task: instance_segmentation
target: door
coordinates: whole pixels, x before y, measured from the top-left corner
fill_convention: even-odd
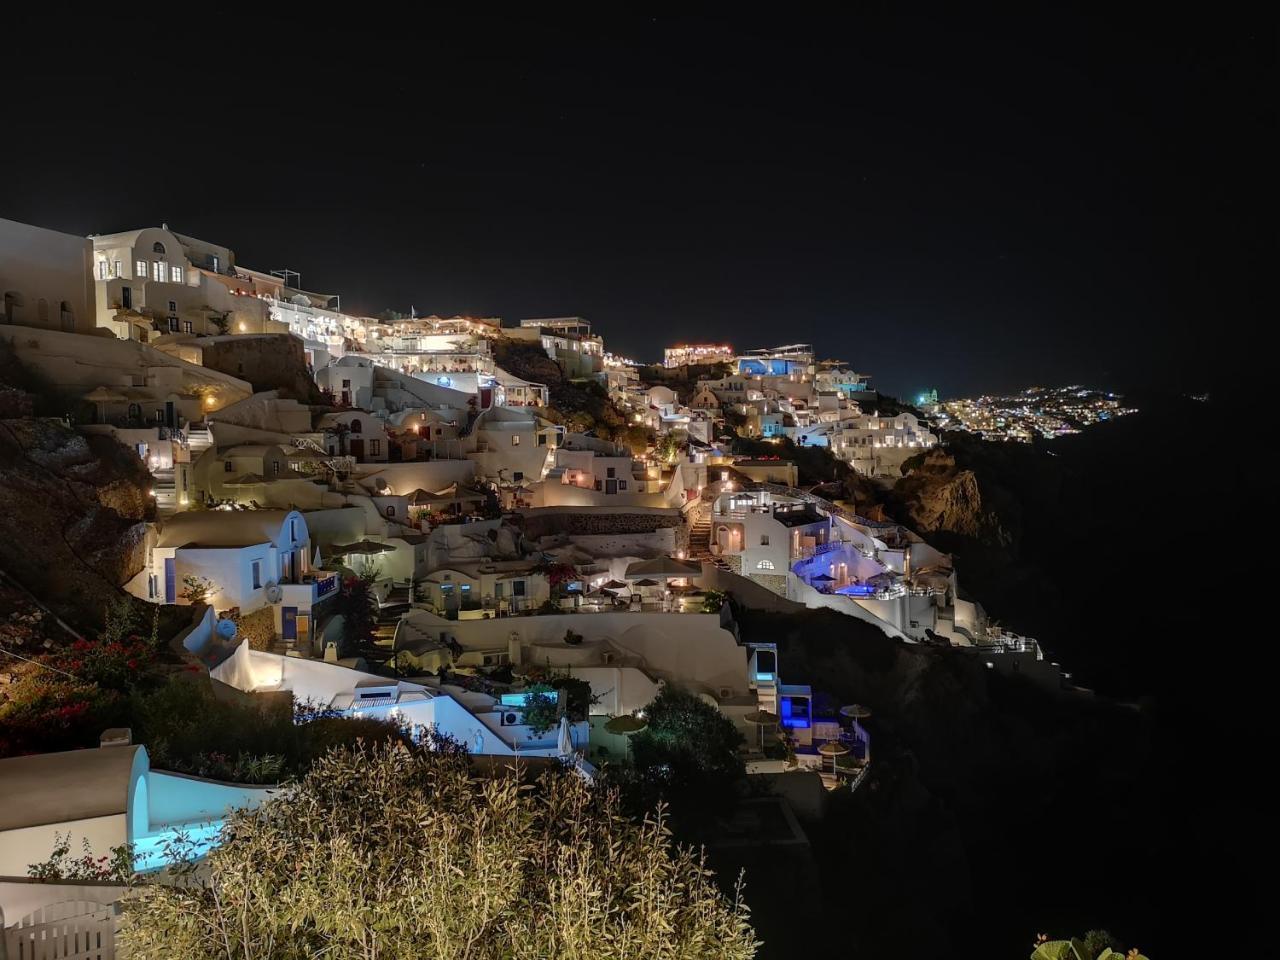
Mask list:
[[[605,486],[605,490],[606,494],[617,494],[617,479],[606,479]]]
[[[165,401],[164,421],[166,426],[173,428],[177,427],[175,405],[173,401]]]
[[[298,637],[298,608],[291,606],[282,607],[282,638],[286,641],[295,641]]]
[[[309,646],[310,642],[310,615],[305,613],[298,613],[296,619],[296,641],[299,646]]]
[[[365,441],[362,439],[351,439],[349,442],[350,455],[354,457],[359,462],[364,461],[364,455]]]
[[[164,581],[165,585],[164,590],[165,603],[172,604],[176,602],[176,558],[171,557],[164,559]]]

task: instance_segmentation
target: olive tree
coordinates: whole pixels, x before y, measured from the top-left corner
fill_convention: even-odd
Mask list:
[[[428,752],[389,744],[337,748],[318,762],[289,795],[229,817],[223,841],[185,884],[144,884],[129,902],[121,928],[122,945],[132,958],[240,958],[402,960],[422,958],[571,958],[750,958],[757,946],[740,895],[724,896],[700,856],[672,843],[659,813],[638,823],[621,815],[614,793],[587,784],[571,772],[550,771],[532,785],[514,776],[477,777],[460,751]]]

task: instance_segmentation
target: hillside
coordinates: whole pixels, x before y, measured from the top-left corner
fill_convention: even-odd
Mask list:
[[[85,437],[55,419],[10,419],[0,421],[0,567],[72,623],[92,627],[117,588],[141,570],[145,562],[145,521],[152,516],[151,477],[139,459],[108,437]]]
[[[1120,937],[1140,938],[1156,928],[1157,897],[1132,890],[1126,874],[1099,872],[1097,854],[1119,863],[1150,862],[1163,825],[1150,815],[1156,804],[1151,716],[1082,694],[1063,698],[987,670],[979,657],[964,651],[898,643],[865,623],[825,610],[783,615],[746,610],[737,613],[744,640],[775,640],[787,683],[806,683],[828,695],[815,705],[831,714],[844,703],[862,703],[872,710],[873,775],[854,797],[836,793],[823,823],[807,827],[822,877],[823,916],[838,916],[853,955],[914,957],[965,956],[964,944],[984,943],[993,955],[1013,956],[1042,929],[1082,929],[1089,924],[1107,926]],[[752,901],[750,873],[746,893],[764,941],[799,949],[788,904]],[[1034,865],[1042,853],[1048,859],[1043,870]],[[792,956],[766,949],[765,956]],[[998,919],[989,907],[999,902]]]

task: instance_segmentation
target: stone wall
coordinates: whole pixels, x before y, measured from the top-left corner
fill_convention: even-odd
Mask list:
[[[298,337],[283,335],[262,335],[230,336],[202,339],[198,342],[202,350],[203,366],[229,374],[252,384],[255,392],[279,390],[282,396],[305,402],[320,402],[319,392],[308,369],[303,343]]]
[[[677,535],[687,546],[687,535],[682,516],[676,510],[629,513],[569,510],[552,512],[535,511],[524,514],[525,536],[532,540],[559,534],[574,536],[605,535],[610,536],[645,533],[671,528],[678,529]]]
[[[784,598],[787,594],[787,575],[751,573],[749,579]]]

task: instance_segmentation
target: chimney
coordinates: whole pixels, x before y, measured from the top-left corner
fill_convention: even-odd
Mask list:
[[[118,728],[110,728],[104,731],[101,735],[99,744],[101,748],[117,746],[126,746],[132,744],[132,739],[131,728],[127,727],[122,727]]]

